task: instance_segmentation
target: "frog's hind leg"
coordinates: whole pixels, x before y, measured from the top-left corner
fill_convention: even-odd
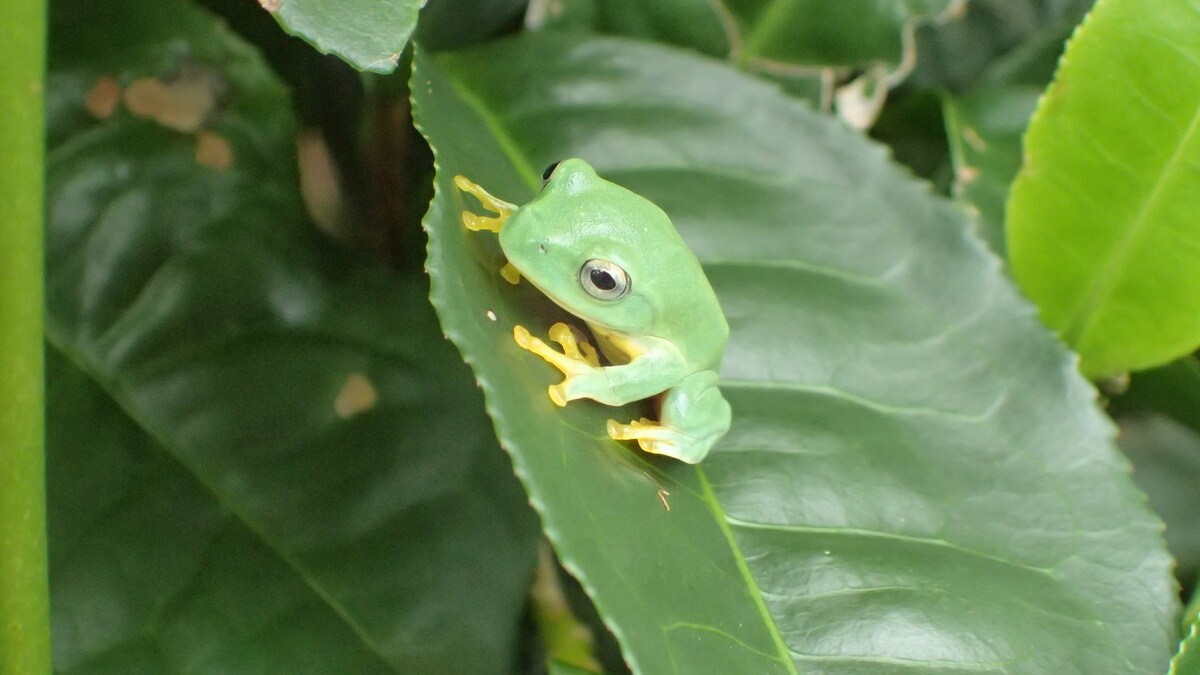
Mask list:
[[[623,424],[610,420],[608,424],[609,436],[621,440],[637,440],[643,451],[670,456],[688,463],[697,463],[705,457],[712,446],[730,428],[731,408],[716,386],[718,375],[712,371],[704,371],[689,376],[664,394],[661,402],[660,421],[656,423],[646,419]]]

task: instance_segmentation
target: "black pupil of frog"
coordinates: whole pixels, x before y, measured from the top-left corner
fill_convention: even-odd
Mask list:
[[[545,168],[543,172],[542,177],[543,183],[549,180],[554,171],[561,162],[554,162]]]
[[[589,276],[591,282],[594,287],[602,291],[611,291],[616,287],[617,283],[614,277],[608,272],[602,269],[595,268],[590,271]]]

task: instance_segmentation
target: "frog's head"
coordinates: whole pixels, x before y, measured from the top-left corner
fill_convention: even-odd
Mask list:
[[[656,279],[669,261],[673,241],[678,237],[664,212],[648,200],[599,177],[590,165],[579,159],[569,159],[550,166],[543,175],[543,189],[536,198],[513,213],[500,231],[500,244],[511,265],[557,304],[578,317],[625,334],[645,334],[654,324],[656,309],[661,303],[654,302]]]

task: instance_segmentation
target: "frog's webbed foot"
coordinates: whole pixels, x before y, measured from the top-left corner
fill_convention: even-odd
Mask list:
[[[627,424],[622,424],[610,418],[607,423],[607,431],[610,437],[616,440],[636,440],[640,448],[645,452],[670,456],[678,458],[676,447],[681,441],[685,440],[680,433],[647,418],[642,418],[638,420],[634,420]]]
[[[495,197],[478,185],[461,175],[456,175],[453,182],[460,190],[476,197],[484,208],[497,214],[497,217],[481,216],[465,209],[461,214],[461,219],[464,226],[470,231],[480,231],[484,230],[499,233],[510,215],[516,210],[516,206]],[[510,263],[506,263],[500,271],[500,275],[511,284],[519,284],[520,276],[519,271]]]
[[[550,339],[560,345],[563,351],[557,351],[538,338],[531,335],[527,329],[520,325],[514,326],[514,338],[519,346],[539,356],[561,371],[567,377],[563,382],[549,387],[549,396],[556,405],[563,406],[574,397],[568,395],[567,386],[572,379],[592,372],[600,367],[598,356],[595,348],[583,339],[569,326],[561,322],[553,325],[549,332]]]
[[[497,214],[496,217],[481,216],[465,210],[462,213],[462,222],[469,230],[474,231],[486,230],[499,233],[507,219],[516,209],[515,205],[495,197],[478,185],[461,175],[456,175],[453,182],[460,190],[476,197],[484,208]]]

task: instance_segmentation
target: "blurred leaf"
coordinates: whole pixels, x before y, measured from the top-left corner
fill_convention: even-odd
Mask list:
[[[887,163],[882,149],[739,71],[675,50],[625,41],[542,34],[436,59],[419,52],[412,86],[416,119],[436,153],[438,190],[427,220],[434,303],[446,331],[476,371],[502,444],[509,452],[564,566],[579,578],[619,641],[634,672],[920,672],[928,669],[1029,672],[1139,672],[1164,669],[1175,643],[1176,600],[1158,530],[1111,440],[1112,430],[1064,349],[1045,332],[954,208]],[[543,361],[517,348],[510,335],[515,323],[541,334],[564,314],[527,283],[513,288],[496,275],[502,261],[493,237],[463,230],[459,212],[473,206],[450,183],[454,174],[465,174],[502,198],[521,204],[535,195],[542,166],[567,156],[585,157],[605,176],[649,197],[667,210],[706,267],[733,329],[721,376],[734,410],[734,427],[704,463],[695,467],[648,456],[605,437],[604,419],[641,413],[581,401],[559,410],[544,392],[559,377]]]
[[[1200,618],[1192,623],[1185,638],[1181,643],[1177,654],[1172,661],[1168,675],[1200,675]]]
[[[259,0],[259,4],[273,15],[286,31],[309,42],[320,52],[338,56],[357,69],[384,74],[391,73],[395,70],[402,52],[417,24],[418,14],[425,0]]]
[[[875,62],[898,64],[905,59],[905,50],[914,48],[905,36],[915,22],[947,14],[963,5],[961,0],[841,0],[834,2],[823,0],[728,0],[724,3],[731,15],[739,37],[734,47],[735,57],[741,63],[760,61],[790,66],[858,66]]]
[[[1015,182],[1008,208],[1007,238],[1014,277],[1040,308],[1043,319],[1081,354],[1084,374],[1096,377],[1159,365],[1193,350],[1200,342],[1200,294],[1195,293],[1195,279],[1200,273],[1200,234],[1193,215],[1200,209],[1200,134],[1194,133],[1200,124],[1200,41],[1200,12],[1186,0],[1163,0],[1150,13],[1136,0],[1102,0],[1071,42],[1055,81],[1040,104],[1025,141],[1025,164]]]
[[[478,42],[492,35],[507,24],[517,21],[530,0],[429,0],[421,11],[416,38],[423,47],[435,50],[459,48]]]
[[[295,172],[294,133],[286,93],[254,53],[188,2],[56,3],[51,48],[47,320],[49,341],[129,416],[94,471],[62,474],[50,491],[65,496],[101,492],[112,495],[96,518],[104,534],[55,521],[55,602],[56,650],[61,668],[104,662],[116,672],[162,672],[159,664],[226,672],[296,672],[276,649],[328,649],[347,654],[343,672],[361,672],[356,664],[403,672],[489,673],[511,660],[534,559],[537,528],[504,455],[497,449],[468,374],[437,330],[420,285],[402,283],[386,270],[340,252],[316,234],[302,213]],[[188,85],[183,103],[168,96],[137,108],[156,119],[201,105],[214,107],[196,132],[173,130],[130,112],[128,94],[138,81],[171,91]],[[113,409],[87,403],[92,416],[55,412],[58,451],[73,457]],[[123,577],[141,551],[176,568],[138,570],[138,581]],[[237,603],[262,596],[264,602],[225,615],[229,592],[209,586],[236,583]],[[147,480],[167,480],[179,490],[131,484],[123,468],[132,461]],[[96,397],[76,385],[62,395],[68,410]],[[58,517],[81,521],[94,505],[67,504]],[[105,115],[96,102],[115,86],[120,99]],[[177,527],[169,542],[155,539],[166,510],[172,516],[161,527]],[[308,672],[333,672],[313,661]],[[108,576],[87,578],[92,567]]]
[[[1134,479],[1149,497],[1150,504],[1166,524],[1166,539],[1168,548],[1177,561],[1177,576],[1190,584],[1200,568],[1200,454],[1200,434],[1161,415],[1138,415],[1121,420],[1120,445],[1134,465]]]
[[[1139,411],[1152,411],[1164,414],[1178,423],[1189,427],[1200,434],[1200,363],[1195,356],[1187,356],[1160,367],[1138,372],[1132,376],[1127,392],[1111,401],[1109,409],[1114,416]]]
[[[917,31],[918,64],[909,82],[915,86],[940,88],[956,92],[972,87],[981,82],[1044,85],[1049,82],[1065,41],[1092,4],[1092,0],[968,0],[964,14],[947,21],[924,23]]]
[[[52,348],[48,352],[49,411],[48,482],[56,673],[276,672],[309,673],[384,673],[392,670],[288,561],[228,510],[164,448],[142,430],[91,379]]]
[[[533,0],[530,13],[530,23],[535,29],[544,27],[632,37],[643,40],[661,42],[691,49],[711,56],[724,57],[730,53],[730,43],[724,11],[718,2],[707,0],[657,0],[653,3],[642,0]]]
[[[942,120],[942,98],[932,90],[919,90],[891,99],[870,131],[870,137],[889,145],[897,161],[905,165],[918,175],[930,181],[938,192],[948,193],[950,184],[949,150]]]
[[[977,213],[980,226],[980,233],[998,255],[1005,255],[1004,217],[1010,184],[1017,174],[1021,161],[1021,143],[1028,121],[1036,106],[1041,90],[1035,87],[997,87],[980,88],[960,97],[945,96],[943,100],[946,134],[949,139],[954,171],[953,189],[955,197],[972,205]]]
[[[1183,626],[1185,630],[1189,624],[1200,620],[1200,589],[1195,589],[1190,600],[1183,613]]]

